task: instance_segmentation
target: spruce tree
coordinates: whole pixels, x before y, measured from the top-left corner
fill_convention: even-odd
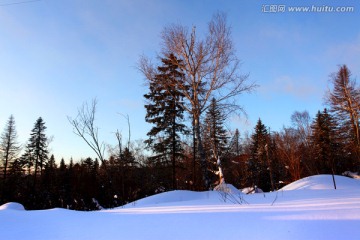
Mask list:
[[[337,133],[336,124],[333,117],[329,114],[326,108],[321,113],[319,110],[311,127],[312,129],[312,134],[310,138],[311,142],[313,157],[313,161],[315,161],[316,172],[319,174],[325,174],[335,173],[337,167],[340,167],[338,161],[338,155],[341,150],[339,144]]]
[[[212,159],[212,161],[217,168],[218,171],[216,172],[219,176],[219,183],[222,183],[224,181],[223,168],[221,163],[228,149],[228,139],[227,132],[224,127],[224,123],[226,119],[222,111],[215,98],[213,98],[206,114],[205,123],[204,140],[208,144],[204,146],[208,156],[208,159]]]
[[[64,158],[63,157],[60,161],[59,171],[60,170],[61,171],[65,171],[67,167],[66,166]]]
[[[34,186],[36,183],[36,179],[38,171],[40,171],[40,175],[41,175],[44,167],[48,159],[47,138],[45,134],[45,132],[46,128],[45,123],[41,117],[39,117],[35,123],[34,127],[31,132],[28,147],[30,151],[30,153],[34,162],[33,164],[34,168]]]
[[[154,160],[166,162],[171,157],[172,175],[172,188],[176,190],[176,159],[182,156],[183,149],[181,142],[181,134],[187,133],[186,126],[181,122],[184,120],[183,97],[182,93],[176,89],[176,84],[184,75],[179,71],[178,66],[173,64],[175,62],[179,62],[174,55],[170,54],[168,58],[163,58],[162,61],[163,65],[158,67],[158,74],[150,81],[149,88],[150,92],[144,95],[148,102],[145,106],[147,113],[145,119],[147,122],[154,125],[148,133],[149,139],[145,141],[152,149],[156,155],[154,156]],[[168,84],[163,84],[163,82],[167,82]],[[163,86],[169,86],[166,88]]]
[[[31,151],[29,143],[25,145],[25,151],[21,156],[19,159],[19,163],[21,167],[25,169],[28,175],[32,174],[31,173],[32,168],[34,163],[34,160],[32,155],[32,151]]]
[[[233,137],[230,143],[230,148],[231,154],[235,156],[239,156],[242,151],[241,140],[240,133],[238,129],[236,129]]]
[[[215,98],[213,98],[206,114],[205,123],[205,130],[206,138],[208,143],[211,147],[212,156],[216,158],[223,155],[227,151],[228,139],[227,132],[224,127],[224,123],[226,119],[220,107],[216,102]]]
[[[266,191],[271,190],[269,189],[274,188],[272,180],[271,171],[269,173],[269,169],[271,169],[271,159],[269,159],[269,150],[270,136],[265,126],[260,119],[259,119],[255,128],[255,133],[251,136],[250,157],[248,163],[248,169],[250,173],[250,182],[253,186],[257,186],[261,188]]]
[[[46,166],[46,168],[51,169],[55,169],[57,168],[55,158],[53,154],[50,156],[50,158]]]
[[[57,173],[57,166],[56,164],[54,155],[51,155],[48,162],[47,163],[44,168],[44,172],[41,178],[42,180],[42,190],[43,200],[45,205],[43,206],[46,208],[52,208],[56,206],[56,202],[59,198],[59,196],[57,186],[57,182],[58,178]]]

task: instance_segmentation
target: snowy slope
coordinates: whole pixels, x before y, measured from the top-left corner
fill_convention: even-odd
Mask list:
[[[316,190],[335,189],[334,188],[333,180],[331,175],[315,175],[317,176],[312,176],[301,179],[286,186],[281,189],[284,190],[297,190],[301,189]],[[351,189],[356,188],[354,189],[360,188],[360,180],[355,180],[351,178],[342,176],[335,175],[335,181],[337,189]]]
[[[178,190],[174,191],[171,191],[154,195],[128,204],[120,208],[138,207],[151,206],[155,206],[159,205],[164,206],[182,205],[189,205],[196,204],[194,205],[213,204],[218,204],[220,200],[220,202],[224,202],[223,198],[224,198],[222,194],[216,191],[212,191],[198,192],[183,190]],[[226,184],[227,192],[231,193],[231,195],[237,197],[243,194],[231,184]],[[232,199],[227,199],[230,201]]]
[[[180,239],[324,239],[356,239],[360,234],[360,191],[359,180],[349,179],[338,176],[336,178],[340,189],[335,190],[331,188],[332,182],[331,176],[321,175],[300,180],[285,187],[278,192],[247,195],[236,195],[237,198],[243,198],[244,202],[240,204],[234,204],[217,192],[206,192],[174,191],[160,194],[137,201],[121,208],[92,212],[80,212],[58,209],[39,211],[21,211],[21,206],[13,203],[0,207],[0,239],[28,239],[32,240],[53,239]]]

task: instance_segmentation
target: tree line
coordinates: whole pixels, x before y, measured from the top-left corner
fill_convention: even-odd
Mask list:
[[[190,30],[184,26],[176,24],[165,27],[162,33],[162,51],[157,65],[145,56],[141,57],[138,65],[145,78],[149,90],[144,95],[146,112],[145,121],[152,125],[145,141],[130,141],[130,121],[128,115],[129,138],[124,145],[120,131],[114,133],[119,144],[108,149],[108,157],[105,156],[106,145],[99,137],[95,119],[97,103],[96,99],[79,107],[77,118],[69,118],[75,134],[82,138],[96,155],[95,159],[88,157],[75,162],[71,159],[66,164],[64,159],[56,160],[48,151],[49,139],[46,135],[45,121],[40,117],[35,123],[28,141],[22,150],[18,144],[14,117],[10,116],[1,136],[0,150],[1,156],[0,191],[0,204],[11,201],[21,202],[27,209],[40,209],[58,207],[81,210],[90,210],[115,207],[161,192],[178,189],[207,190],[228,182],[239,188],[250,187],[255,191],[259,188],[265,191],[273,191],[292,181],[314,174],[341,174],[346,171],[360,171],[360,135],[359,131],[360,91],[347,66],[343,64],[330,78],[333,87],[325,96],[327,108],[319,110],[313,120],[307,111],[295,111],[291,117],[292,126],[285,127],[279,131],[272,131],[259,119],[252,134],[242,136],[239,129],[231,130],[225,126],[231,114],[242,114],[246,112],[237,100],[239,95],[256,90],[257,84],[249,82],[248,75],[240,73],[240,60],[236,57],[231,37],[231,30],[224,14],[217,13],[208,24],[208,31],[203,39],[198,37],[195,27]]]

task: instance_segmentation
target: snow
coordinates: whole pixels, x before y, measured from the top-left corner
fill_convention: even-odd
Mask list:
[[[342,174],[342,175],[357,179],[360,179],[360,174],[359,176],[357,172],[355,172],[347,171]]]
[[[302,189],[307,190],[317,190],[334,189],[333,181],[331,175],[315,175],[317,176],[313,176],[307,177],[292,183],[282,188],[282,190],[298,190]],[[335,176],[335,180],[337,189],[359,189],[360,187],[360,182],[359,180],[355,180],[347,177],[339,176]]]
[[[254,189],[254,187],[246,187],[248,188],[243,188],[241,191],[242,193],[247,194],[259,193],[263,193],[263,190],[257,187]]]
[[[32,240],[53,239],[182,239],[324,239],[356,239],[360,234],[360,180],[340,176],[336,176],[337,190],[333,190],[332,175],[319,175],[302,179],[286,186],[277,192],[246,195],[239,193],[231,185],[227,186],[237,193],[232,194],[216,191],[199,192],[185,191],[173,191],[159,194],[142,199],[119,208],[92,212],[83,212],[58,209],[35,211],[13,211],[20,210],[22,205],[13,203],[9,203],[0,207],[0,225],[1,239],[28,239]],[[231,202],[229,195],[243,200],[240,204]]]
[[[0,206],[0,211],[3,210],[11,210],[24,211],[25,209],[23,205],[18,203],[13,202],[9,202],[9,203],[4,204]]]

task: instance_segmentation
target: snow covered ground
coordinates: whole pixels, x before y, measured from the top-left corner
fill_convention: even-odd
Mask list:
[[[0,206],[0,239],[28,239],[32,240],[51,239],[174,239],[319,239],[359,239],[360,233],[360,180],[352,179],[336,175],[337,190],[333,190],[332,175],[320,175],[306,178],[288,185],[278,192],[244,195],[232,187],[230,196],[213,191],[209,192],[174,191],[160,194],[136,201],[121,208],[91,212],[80,212],[61,209],[56,209],[36,211],[25,211],[21,204],[11,203]]]

